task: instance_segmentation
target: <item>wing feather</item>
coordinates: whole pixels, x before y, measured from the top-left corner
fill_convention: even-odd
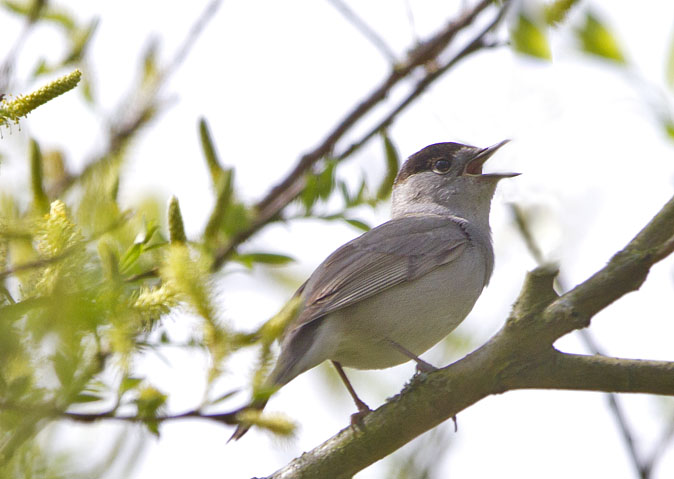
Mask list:
[[[463,226],[464,220],[436,215],[415,215],[391,220],[370,231],[339,248],[320,265],[304,286],[305,307],[293,326],[297,328],[337,310],[349,306],[406,281],[411,281],[424,275],[436,268],[450,262],[460,255],[468,244],[468,237]]]

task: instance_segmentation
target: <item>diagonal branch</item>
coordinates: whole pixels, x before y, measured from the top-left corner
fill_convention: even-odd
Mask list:
[[[328,0],[331,5],[348,21],[366,38],[375,46],[389,62],[394,63],[396,58],[394,53],[391,48],[387,45],[383,38],[379,35],[342,0]]]
[[[507,383],[508,389],[552,389],[598,391],[621,393],[644,393],[674,396],[674,362],[622,359],[602,356],[569,354],[554,351],[547,361],[543,361],[527,369]]]

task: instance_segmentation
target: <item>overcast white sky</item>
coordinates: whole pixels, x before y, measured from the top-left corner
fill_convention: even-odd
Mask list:
[[[651,0],[637,4],[625,0],[588,2],[615,31],[632,65],[628,72],[579,54],[568,29],[553,37],[553,64],[518,57],[505,47],[470,57],[430,91],[393,125],[390,134],[404,157],[433,142],[459,141],[486,147],[507,137],[514,140],[489,162],[494,170],[523,172],[521,177],[503,182],[494,201],[492,218],[497,266],[491,283],[457,334],[470,336],[479,345],[501,326],[526,271],[535,266],[513,228],[505,204],[516,201],[536,211],[534,226],[548,257],[559,262],[566,284],[576,284],[598,269],[642,227],[672,195],[674,180],[674,143],[663,135],[649,102],[673,102],[664,82],[665,61],[674,28],[674,2]],[[236,183],[243,198],[258,199],[360,99],[388,72],[388,62],[326,1],[272,2],[226,0],[165,92],[175,103],[134,147],[121,187],[122,197],[129,205],[149,191],[167,199],[172,193],[179,197],[189,235],[200,232],[213,200],[199,147],[196,124],[201,115],[208,119],[223,162],[236,168]],[[634,477],[629,459],[600,393],[521,391],[487,399],[459,414],[459,434],[453,434],[441,475],[462,478],[498,476],[539,477]],[[346,425],[353,409],[344,391],[329,384],[319,368],[300,377],[275,396],[268,408],[291,415],[301,426],[295,441],[280,443],[255,430],[238,443],[224,445],[232,430],[204,422],[188,421],[163,426],[161,440],[149,439],[133,479],[208,478],[266,476],[305,450],[311,449]],[[83,20],[99,14],[101,21],[89,54],[102,107],[109,110],[131,84],[142,46],[152,37],[160,39],[162,59],[171,56],[207,2],[89,2],[74,0],[66,2]],[[645,285],[595,317],[591,329],[600,345],[612,356],[672,360],[672,259],[655,266]],[[76,169],[98,148],[102,133],[93,116],[76,98],[64,98],[34,113],[2,141],[9,148],[22,148],[29,134],[43,140],[46,146],[68,145]],[[424,37],[449,18],[464,1],[349,2],[399,55],[418,37]],[[254,246],[289,254],[301,260],[285,272],[301,281],[330,252],[359,233],[346,225],[304,221],[265,230]],[[225,318],[242,327],[253,327],[273,315],[293,291],[271,283],[262,269],[253,273],[233,272],[217,283]],[[158,386],[172,395],[171,409],[176,412],[191,408],[201,399],[203,360],[188,353],[169,353],[168,363],[150,356],[139,366],[152,373]],[[663,425],[665,405],[655,397],[622,396],[642,453],[648,454]],[[372,407],[398,391],[414,370],[410,364],[384,371],[353,373],[354,383]],[[29,41],[23,53],[18,75],[26,75],[38,56],[60,57],[56,33],[44,30]],[[382,173],[382,147],[376,141],[346,165],[342,173],[352,181],[364,171],[373,178]],[[67,428],[63,445],[91,445],[119,430],[117,426]],[[0,167],[0,187],[9,188],[25,169],[10,157]],[[244,357],[233,368],[225,389],[245,385],[248,371]],[[653,477],[668,478],[674,474],[674,447],[669,448]],[[388,218],[388,205],[374,212],[363,210],[359,217],[374,224]],[[459,353],[434,350],[427,356],[437,365],[456,360]],[[379,463],[358,475],[360,479],[384,477],[387,466]],[[585,352],[573,336],[557,343],[563,351]],[[2,14],[3,38],[12,39],[17,26]]]

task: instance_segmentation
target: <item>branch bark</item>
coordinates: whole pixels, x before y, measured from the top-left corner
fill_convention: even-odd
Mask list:
[[[674,229],[674,198],[672,198],[638,235],[611,259],[605,267],[567,293],[558,297],[552,288],[557,271],[548,267],[538,268],[527,275],[521,292],[506,323],[498,333],[484,345],[464,358],[441,370],[413,378],[403,391],[366,417],[362,428],[347,427],[324,443],[293,461],[266,479],[311,478],[350,478],[357,472],[389,454],[408,442],[485,397],[516,389],[558,389],[659,394],[674,396],[674,362],[635,360],[567,354],[554,350],[553,342],[568,332],[588,326],[593,315],[627,293],[638,289],[644,281],[652,265],[670,253]]]

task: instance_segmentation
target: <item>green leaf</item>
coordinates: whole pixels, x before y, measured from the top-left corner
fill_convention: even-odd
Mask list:
[[[37,77],[51,72],[53,69],[48,66],[45,59],[41,58],[36,65],[33,70],[32,76]]]
[[[582,50],[590,54],[621,64],[625,64],[626,60],[615,38],[605,25],[600,21],[598,17],[588,12],[585,19],[585,24],[575,32],[577,37],[580,42]]]
[[[546,23],[551,26],[557,26],[564,21],[570,11],[578,2],[578,0],[556,0],[551,3],[544,6],[544,14]]]
[[[317,193],[317,179],[316,175],[312,174],[307,174],[305,184],[299,198],[301,202],[305,209],[305,214],[310,214],[312,208],[314,204],[315,204],[319,197]]]
[[[361,182],[357,192],[351,196],[347,190],[346,185],[344,185],[343,190],[343,195],[345,202],[346,208],[350,208],[361,205],[369,200],[366,199],[367,193],[367,184],[365,179],[361,179]]]
[[[215,203],[205,229],[204,234],[207,240],[213,240],[217,239],[217,234],[223,230],[227,231],[227,226],[235,212],[235,205],[232,204],[234,195],[233,186],[234,171],[231,169],[220,169],[218,174],[214,174],[213,180],[218,182],[215,186],[217,194]],[[237,224],[235,228],[242,226]],[[231,227],[229,233],[233,232]],[[240,231],[236,228],[235,231]]]
[[[141,241],[142,245],[148,245],[153,238],[154,234],[159,230],[159,225],[153,220],[148,223],[145,227],[144,235]]]
[[[31,186],[33,197],[33,204],[36,211],[41,214],[46,213],[49,209],[49,201],[45,192],[43,184],[43,159],[39,145],[36,140],[31,139],[30,144],[30,156],[31,178]]]
[[[23,375],[16,378],[9,383],[7,390],[8,396],[14,398],[18,398],[24,396],[28,392],[29,388],[33,385],[33,381],[31,376],[27,375]]]
[[[119,385],[118,394],[120,397],[127,392],[137,387],[143,380],[140,378],[129,376],[125,376],[122,380]]]
[[[88,393],[80,393],[74,398],[73,403],[85,403],[101,401],[103,399],[102,398],[96,395]]]
[[[120,271],[123,273],[128,271],[135,264],[139,258],[143,250],[143,246],[142,243],[135,243],[130,247],[128,248],[123,257],[121,261],[120,267]]]
[[[52,365],[60,383],[64,387],[66,387],[72,383],[77,365],[76,361],[59,351],[52,356]]]
[[[152,85],[157,79],[160,72],[157,63],[158,40],[154,40],[149,42],[143,54],[142,85]]]
[[[59,64],[60,67],[75,63],[79,63],[82,59],[87,49],[95,31],[98,25],[98,19],[94,19],[86,27],[79,27],[71,29],[68,33],[70,44],[70,50],[65,57]]]
[[[324,169],[319,173],[308,172],[305,176],[305,185],[300,195],[300,199],[305,209],[305,214],[309,215],[314,204],[319,200],[327,200],[334,189],[336,183],[334,175],[337,162],[331,159],[324,161]]]
[[[63,10],[58,10],[53,8],[49,8],[43,11],[42,16],[45,20],[51,21],[61,26],[68,31],[72,30],[76,28],[76,23],[74,19],[70,14]]]
[[[666,66],[666,82],[670,88],[670,89],[674,89],[674,35],[673,33],[670,43],[667,61]]]
[[[139,390],[139,395],[135,401],[138,411],[138,415],[144,418],[148,418],[148,419],[156,417],[157,413],[164,405],[167,399],[167,396],[157,389],[152,386],[146,386]]]
[[[345,181],[339,180],[337,184],[337,186],[342,194],[342,198],[347,206],[351,203],[351,196],[348,190],[348,187]]]
[[[324,200],[328,199],[334,188],[335,184],[334,176],[336,164],[336,161],[332,160],[328,160],[323,171],[318,175],[317,180],[317,193],[320,199]]]
[[[227,172],[222,167],[217,154],[215,148],[211,133],[206,119],[202,117],[199,121],[199,135],[202,149],[212,181],[212,183],[216,191],[220,191],[223,178]]]
[[[168,214],[169,238],[171,243],[179,242],[183,243],[187,242],[187,240],[184,229],[183,221],[178,200],[175,196],[171,196],[169,203]]]
[[[210,401],[209,400],[209,405],[214,405],[224,401],[228,399],[233,396],[239,392],[239,390],[234,390],[223,394]]]
[[[3,0],[2,5],[7,9],[12,12],[16,14],[25,16],[30,17],[32,10],[31,2],[21,2],[9,0]]]
[[[234,260],[250,268],[256,263],[271,265],[284,265],[295,261],[295,259],[289,256],[278,254],[256,252],[258,253],[251,253],[239,254],[235,256]]]
[[[523,13],[520,13],[514,28],[511,29],[510,34],[513,48],[518,52],[530,56],[551,61],[551,53],[547,38],[543,29],[544,27],[538,25]]]
[[[89,75],[84,75],[79,89],[85,101],[90,104],[94,104],[94,88]]]
[[[365,232],[369,231],[371,228],[369,225],[357,219],[345,218],[344,220],[349,224],[352,226],[356,227],[356,228]]]
[[[666,135],[672,140],[674,140],[674,121],[671,120],[673,119],[666,119],[663,121],[663,125]]]
[[[145,423],[144,424],[147,428],[149,432],[150,432],[155,436],[159,438],[160,434],[158,426],[159,425],[158,421],[154,420],[147,420],[143,422]]]
[[[387,132],[383,130],[381,136],[384,144],[384,148],[387,172],[378,189],[376,197],[379,200],[384,200],[390,196],[393,185],[398,172],[400,162],[398,152],[391,140]]]

